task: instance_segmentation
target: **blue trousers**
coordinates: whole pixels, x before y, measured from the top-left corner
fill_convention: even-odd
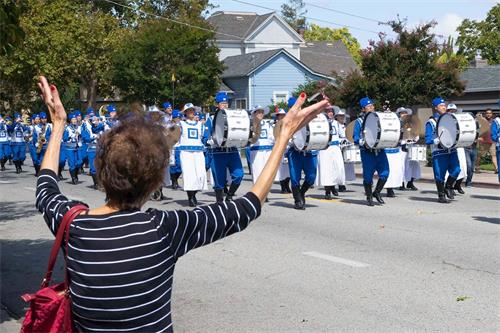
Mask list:
[[[6,159],[10,158],[11,153],[10,144],[9,142],[1,142],[0,145],[0,159]]]
[[[33,162],[33,165],[37,165],[36,160],[37,159],[36,148],[32,143],[29,143],[28,146],[30,155]]]
[[[500,166],[500,150],[497,145],[496,155],[497,165],[498,166]],[[498,179],[500,183],[500,171],[498,174]]]
[[[227,168],[229,170],[231,177],[231,182],[235,184],[235,185],[239,185],[243,179],[244,173],[239,152],[240,151],[234,150],[235,151],[223,152],[217,152],[217,151],[212,154],[212,163],[211,167],[214,180],[214,189],[222,189],[226,184]]]
[[[466,185],[470,185],[472,181],[473,173],[475,166],[478,150],[477,152],[477,147],[471,147],[469,148],[465,148],[465,152],[467,167],[467,172]]]
[[[363,179],[364,183],[369,184],[373,184],[373,178],[375,171],[378,173],[379,179],[383,180],[387,180],[389,173],[389,165],[388,160],[386,154],[384,150],[378,150],[377,153],[371,151],[366,149],[360,149],[363,172]]]
[[[208,171],[210,169],[212,162],[212,153],[208,151],[206,151],[204,152],[205,160],[205,169]]]
[[[309,153],[304,154],[294,149],[290,149],[288,156],[289,163],[289,167],[291,182],[292,187],[296,187],[300,186],[300,183],[302,171],[304,171],[305,177],[304,182],[310,185],[314,184],[316,178],[318,161],[317,155]]]
[[[96,154],[96,150],[92,149],[91,150],[87,150],[87,154],[89,165],[89,170],[91,175],[95,175],[96,173],[95,165],[94,162]]]
[[[461,171],[457,152],[455,150],[454,152],[437,154],[432,156],[433,164],[434,177],[436,181],[441,182],[445,182],[445,177],[447,170],[450,177],[457,178]]]
[[[81,157],[82,161],[82,165],[87,162],[88,162],[88,154],[87,156],[88,145],[86,144],[82,144],[82,146],[77,149],[79,149],[79,153]]]
[[[25,143],[11,143],[12,156],[12,160],[15,161],[24,161],[26,157],[26,147]]]
[[[65,156],[69,166],[69,170],[71,171],[80,169],[82,165],[82,157],[79,150],[76,148],[66,148],[65,151]],[[61,155],[60,158],[59,164],[61,167]]]
[[[180,156],[180,150],[174,150],[175,163],[172,167],[171,165],[169,170],[170,172],[170,174],[178,174],[182,173],[181,163]]]

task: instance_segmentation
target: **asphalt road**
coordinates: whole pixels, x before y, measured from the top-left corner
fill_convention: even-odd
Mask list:
[[[437,204],[434,185],[416,183],[420,190],[415,192],[397,192],[398,198],[387,199],[384,206],[366,207],[361,184],[349,184],[347,193],[341,193],[341,199],[325,202],[318,187],[308,192],[306,211],[294,211],[292,196],[279,194],[276,185],[260,218],[245,231],[213,244],[193,251],[179,260],[176,269],[172,305],[175,329],[179,332],[276,332],[280,331],[325,332],[395,332],[408,331],[491,332],[500,331],[500,191],[496,189],[468,188],[467,193],[448,205]],[[35,291],[42,277],[53,238],[34,206],[35,179],[30,167],[20,176],[10,171],[0,173],[1,289],[2,316],[0,331],[11,332],[20,326],[9,317],[20,318],[24,312],[19,296],[28,291]],[[102,204],[104,197],[102,193],[89,188],[91,178],[82,176],[83,183],[75,186],[62,181],[61,188],[65,194],[93,205]],[[187,202],[185,192],[166,190],[168,199],[162,202],[150,202],[145,206],[166,209],[182,208]],[[209,192],[198,196],[202,203],[210,203],[215,199]],[[239,192],[243,194],[251,186],[248,176]]]

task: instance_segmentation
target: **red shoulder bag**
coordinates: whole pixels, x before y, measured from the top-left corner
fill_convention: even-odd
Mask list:
[[[30,303],[29,308],[26,313],[21,329],[21,333],[41,332],[48,333],[73,333],[73,328],[71,310],[71,302],[69,294],[69,288],[67,266],[67,259],[65,255],[65,278],[64,282],[49,286],[57,256],[64,237],[65,239],[66,256],[68,245],[70,224],[81,212],[89,210],[86,206],[80,204],[73,207],[65,214],[59,227],[50,255],[47,271],[41,285],[41,289],[34,294],[26,294],[22,296],[23,301]]]

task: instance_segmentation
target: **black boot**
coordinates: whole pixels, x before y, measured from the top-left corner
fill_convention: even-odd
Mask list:
[[[224,200],[224,196],[223,189],[215,189],[216,199],[216,203],[221,204],[222,204]]]
[[[20,174],[21,173],[20,162],[21,161],[14,161],[14,164],[16,168],[16,174]]]
[[[24,171],[22,169],[23,161],[18,161],[19,171],[19,173],[21,173]]]
[[[438,194],[438,202],[441,203],[449,203],[449,202],[446,198],[446,192],[444,183],[436,181],[436,183]]]
[[[58,170],[58,174],[59,180],[63,180],[67,179],[63,176],[62,172],[64,168],[63,166],[59,166]]]
[[[393,189],[392,188],[388,188],[387,191],[387,197],[393,198],[396,197],[396,196]]]
[[[405,191],[406,190],[404,182],[402,182],[402,184],[398,189],[402,191]]]
[[[330,188],[333,195],[333,196],[337,196],[338,198],[339,194],[338,191],[337,191],[335,186],[331,186]]]
[[[374,206],[373,200],[372,189],[372,184],[370,184],[363,182],[365,183],[363,183],[367,200],[367,202],[368,206]]]
[[[414,185],[413,180],[414,182],[414,178],[412,178],[407,184],[406,188],[411,190],[414,191],[418,190]]]
[[[193,191],[193,195],[192,198],[196,206],[197,204],[198,206],[198,202],[196,197],[197,191]]]
[[[224,185],[223,192],[226,196],[227,195],[229,190],[228,189],[227,185],[228,184]]]
[[[338,192],[346,192],[346,186],[344,185],[339,185],[339,189]]]
[[[178,180],[180,176],[180,174],[173,174],[172,177],[172,189],[176,190],[177,189],[179,188]]]
[[[225,200],[228,201],[232,201],[235,194],[240,185],[240,184],[231,183],[231,184],[228,190]]]
[[[7,160],[8,159],[3,158],[5,159],[1,159],[0,162],[0,169],[1,171],[5,171],[6,170],[5,165],[5,164]]]
[[[446,196],[451,200],[455,199],[454,198],[455,193],[454,192],[453,186],[456,180],[457,179],[450,176],[449,176],[446,182],[445,189]]]
[[[288,178],[285,178],[284,182],[286,191],[288,193],[292,193],[292,191],[290,187],[290,177],[286,177]]]
[[[79,177],[78,179],[79,171],[80,171],[78,167],[77,169],[74,170],[75,176],[77,183],[79,182]]]
[[[464,179],[460,179],[455,182],[454,189],[458,191],[458,193],[463,194],[465,194],[464,190],[462,189],[461,184],[463,180]]]
[[[304,202],[304,207],[305,209],[305,205],[306,201],[305,198],[305,194],[308,190],[309,188],[313,188],[312,184],[308,184],[307,182],[304,182],[301,187],[300,192],[302,200],[303,204]]]
[[[283,194],[287,193],[285,185],[285,180],[281,180],[280,183],[281,189],[281,193]]]
[[[38,176],[40,170],[40,166],[38,165],[34,165],[35,173],[35,177],[39,177]]]
[[[96,191],[98,189],[98,185],[97,176],[96,174],[92,174],[91,176],[93,181],[93,187]]]
[[[193,199],[193,192],[195,191],[187,191],[189,206],[191,207],[195,207],[196,205]]]
[[[294,208],[298,210],[305,210],[304,203],[302,200],[301,193],[300,194],[300,189],[301,188],[292,186],[292,192],[294,199]]]
[[[373,197],[381,204],[383,204],[385,203],[383,199],[382,200],[381,192],[386,182],[386,180],[378,179],[377,184],[373,193]]]
[[[79,182],[78,181],[76,177],[76,170],[73,169],[72,171],[71,168],[69,172],[71,176],[71,181],[73,185],[75,185]]]
[[[325,195],[324,199],[327,200],[332,200],[331,190],[330,188],[332,187],[328,186],[325,186]]]

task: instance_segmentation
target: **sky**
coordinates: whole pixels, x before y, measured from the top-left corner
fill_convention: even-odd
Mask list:
[[[390,28],[372,21],[329,11],[328,9],[338,10],[352,14],[384,22],[396,19],[398,16],[403,19],[407,19],[408,26],[412,27],[433,20],[439,22],[433,31],[438,35],[457,37],[456,29],[465,18],[476,20],[482,20],[486,17],[487,13],[498,1],[494,0],[372,0],[305,0],[307,13],[305,16],[319,20],[307,19],[308,23],[313,23],[323,26],[338,28],[342,26],[351,26],[350,31],[353,36],[357,38],[363,49],[367,46],[370,40],[379,40],[376,32],[381,31],[387,33],[391,32]],[[233,0],[211,0],[212,4],[216,6],[212,11],[236,11],[255,12],[260,15],[272,11],[254,6],[239,3]],[[261,1],[249,0],[244,1],[255,5],[272,8],[279,12],[281,4],[287,0],[265,0]],[[322,9],[312,6],[325,7]]]

